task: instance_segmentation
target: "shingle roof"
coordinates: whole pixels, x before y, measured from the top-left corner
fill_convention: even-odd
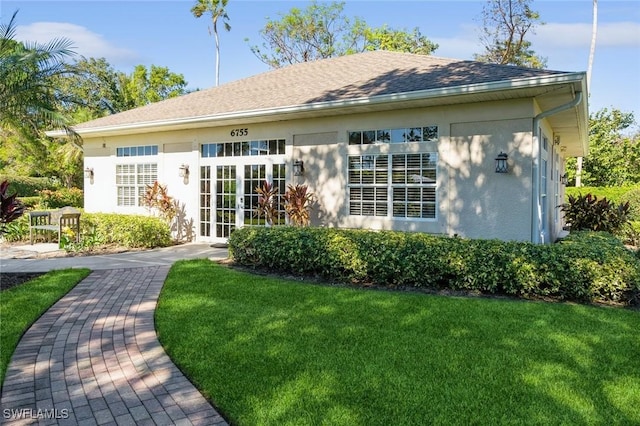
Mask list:
[[[445,88],[475,84],[563,74],[564,72],[441,58],[437,57],[385,51],[374,51],[311,62],[296,64],[218,86],[76,125],[76,130],[172,120],[214,116],[224,114],[313,104],[318,102],[346,100],[393,94]]]

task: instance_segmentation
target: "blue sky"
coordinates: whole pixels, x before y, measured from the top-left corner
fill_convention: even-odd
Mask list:
[[[56,37],[63,36],[73,40],[78,54],[88,57],[104,57],[116,69],[129,73],[137,64],[166,66],[173,72],[182,73],[192,89],[212,87],[215,83],[215,59],[214,38],[208,34],[209,18],[194,18],[190,11],[195,0],[168,1],[158,0],[62,1],[0,0],[0,20],[6,24],[17,8],[18,39],[44,43]],[[634,113],[636,121],[640,122],[640,0],[599,0],[598,5],[598,37],[590,92],[590,112],[612,107]],[[482,50],[478,38],[483,0],[469,1],[398,1],[346,0],[345,11],[346,16],[363,18],[370,26],[386,25],[397,29],[418,27],[422,34],[440,45],[434,54],[442,57],[469,59]],[[547,58],[548,68],[565,71],[586,71],[591,38],[592,0],[534,0],[533,5],[545,23],[530,38],[537,53]],[[304,1],[254,0],[229,0],[228,11],[231,32],[220,31],[221,47],[221,84],[267,71],[268,67],[258,60],[250,50],[249,45],[261,44],[260,31],[268,18],[276,19],[294,7],[304,8],[309,3]]]

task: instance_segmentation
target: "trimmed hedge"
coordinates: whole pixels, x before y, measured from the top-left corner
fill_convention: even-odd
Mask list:
[[[104,245],[115,244],[124,248],[146,248],[165,247],[173,244],[169,226],[159,218],[146,216],[96,213],[82,213],[80,221],[81,225],[81,241],[78,249],[90,249]],[[7,225],[8,231],[3,237],[8,242],[29,241],[29,224],[28,213],[25,213],[21,218]]]
[[[424,234],[387,231],[350,230],[329,228],[263,227],[235,229],[229,240],[230,255],[238,265],[269,269],[281,273],[318,276],[331,281],[390,287],[406,287],[476,291],[491,294],[503,294],[524,297],[545,297],[583,302],[600,301],[631,302],[640,294],[640,261],[619,240],[607,233],[577,232],[561,242],[553,245],[538,245],[530,243],[453,238]]]
[[[629,202],[630,207],[628,217],[630,221],[640,221],[640,186],[627,192],[622,196],[620,202],[623,203]]]
[[[83,213],[81,217],[81,230],[83,237],[88,236],[95,239],[96,245],[116,244],[128,248],[150,248],[171,246],[172,242],[171,232],[168,225],[162,220],[156,217],[137,215],[130,215],[99,213]]]
[[[640,189],[639,185],[634,186],[618,187],[566,187],[566,198],[570,195],[577,196],[581,194],[584,195],[591,194],[597,196],[598,200],[604,198],[617,204],[621,203],[624,195],[630,191],[636,189]]]

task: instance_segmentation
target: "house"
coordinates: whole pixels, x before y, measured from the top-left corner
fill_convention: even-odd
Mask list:
[[[85,211],[149,214],[139,202],[146,185],[158,180],[181,205],[183,216],[194,223],[196,241],[224,242],[234,228],[261,224],[253,213],[257,203],[255,189],[265,179],[276,184],[282,193],[288,184],[305,184],[317,197],[312,223],[318,226],[402,230],[477,238],[492,238],[545,243],[554,241],[565,226],[559,206],[564,196],[565,158],[588,154],[588,98],[585,73],[543,70],[384,51],[374,51],[290,66],[77,125],[74,129],[84,138],[85,176]]]

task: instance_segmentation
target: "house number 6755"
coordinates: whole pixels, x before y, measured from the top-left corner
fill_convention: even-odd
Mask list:
[[[230,135],[233,137],[247,136],[248,134],[248,129],[246,128],[241,128],[239,129],[235,129],[231,130]]]

